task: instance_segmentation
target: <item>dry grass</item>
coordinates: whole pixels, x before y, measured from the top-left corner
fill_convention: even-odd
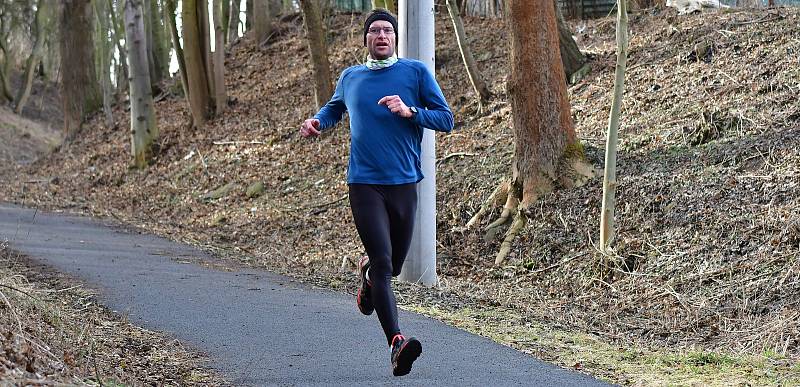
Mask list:
[[[48,385],[134,385],[195,386],[224,384],[223,380],[205,367],[205,359],[175,340],[163,335],[134,326],[97,304],[93,293],[67,279],[40,267],[32,270],[25,259],[3,245],[0,248],[0,352],[0,373],[3,385],[43,386]]]

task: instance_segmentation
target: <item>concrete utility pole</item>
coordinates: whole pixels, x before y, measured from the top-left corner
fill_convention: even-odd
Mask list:
[[[436,205],[435,138],[433,130],[425,130],[422,143],[421,156],[422,170],[425,177],[417,186],[418,204],[413,236],[409,252],[399,279],[408,282],[419,282],[431,287],[437,283],[436,264]],[[431,73],[434,73],[435,44],[434,33],[434,0],[400,0],[398,9],[399,17],[399,56],[419,60],[426,64]]]

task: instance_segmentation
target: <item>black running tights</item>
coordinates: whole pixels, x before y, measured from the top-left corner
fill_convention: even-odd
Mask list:
[[[391,278],[400,274],[404,260],[408,252],[412,236],[417,202],[416,183],[398,185],[384,185],[350,184],[349,189],[350,204],[356,228],[370,261],[369,277],[371,284],[371,299],[384,332],[390,345],[394,335],[400,333],[395,297],[391,287]]]

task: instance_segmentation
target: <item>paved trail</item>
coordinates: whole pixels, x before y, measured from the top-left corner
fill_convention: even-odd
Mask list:
[[[223,271],[203,266],[197,262],[215,259],[199,250],[150,235],[126,231],[119,227],[83,217],[51,214],[0,204],[0,241],[8,240],[12,248],[33,257],[37,261],[77,277],[99,290],[103,302],[110,308],[126,315],[134,323],[147,328],[167,332],[209,354],[215,367],[236,386],[365,386],[388,385],[428,386],[493,386],[516,385],[547,386],[601,386],[605,384],[589,377],[553,366],[511,349],[413,313],[400,313],[402,328],[422,340],[423,350],[410,375],[400,378],[391,376],[388,348],[383,345],[383,336],[374,315],[367,317],[358,313],[352,296],[295,284],[288,278],[258,270]]]

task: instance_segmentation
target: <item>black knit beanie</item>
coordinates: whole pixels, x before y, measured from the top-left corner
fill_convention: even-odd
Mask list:
[[[371,24],[378,20],[382,20],[387,21],[392,24],[395,31],[396,37],[398,33],[397,22],[395,17],[388,11],[384,9],[379,8],[370,12],[365,22],[363,34],[364,38],[364,46],[366,46],[366,35]]]

